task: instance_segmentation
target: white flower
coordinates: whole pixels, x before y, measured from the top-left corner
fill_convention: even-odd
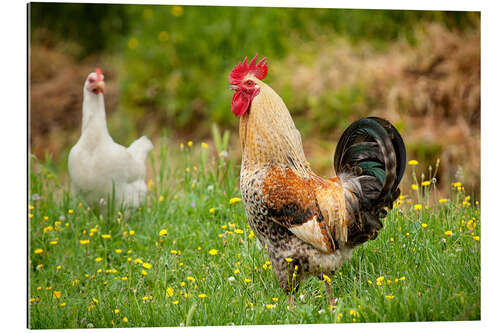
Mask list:
[[[235,281],[235,277],[234,276],[230,276],[228,279],[229,282]]]

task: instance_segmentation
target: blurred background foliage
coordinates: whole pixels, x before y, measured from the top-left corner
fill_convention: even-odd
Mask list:
[[[81,114],[81,90],[86,76],[96,65],[103,69],[107,81],[106,101],[110,133],[119,143],[128,144],[141,133],[156,138],[167,135],[172,141],[195,140],[210,140],[212,123],[232,132],[233,152],[238,152],[237,128],[239,124],[230,111],[231,93],[228,89],[227,77],[232,67],[246,56],[252,57],[257,53],[269,59],[269,73],[266,81],[282,96],[304,137],[304,145],[312,164],[323,174],[331,172],[331,160],[335,142],[348,124],[359,117],[373,115],[385,116],[400,129],[407,142],[410,157],[420,160],[423,167],[434,164],[441,157],[440,175],[445,181],[458,180],[479,191],[480,87],[480,13],[474,12],[272,8],[235,7],[32,3],[30,8],[30,101],[31,151],[40,158],[49,153],[57,170],[64,174],[67,153],[78,137]]]

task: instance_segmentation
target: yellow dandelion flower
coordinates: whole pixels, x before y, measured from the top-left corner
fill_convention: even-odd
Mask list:
[[[43,249],[39,248],[38,248],[34,250],[34,253],[37,254],[41,254],[45,251]]]
[[[158,198],[159,203],[160,202],[164,201],[164,198],[161,194]]]
[[[286,260],[285,261],[289,262],[289,263],[293,261],[293,259],[288,257],[284,259]]]
[[[94,260],[97,262],[101,262],[103,259],[100,257],[98,257]]]
[[[187,284],[183,281],[180,283],[181,287],[183,287]]]
[[[66,302],[63,302],[59,304],[61,308],[62,307],[65,307],[66,306]]]
[[[109,234],[103,234],[100,236],[104,239],[110,239],[111,237],[111,235]]]
[[[143,267],[147,269],[151,269],[152,267],[153,266],[149,263],[143,263]]]
[[[57,265],[56,268],[56,270],[59,270],[63,267],[61,265]]]
[[[33,205],[29,205],[29,210],[33,210],[35,207]]]
[[[143,298],[142,296],[142,301],[146,301],[150,298],[148,296],[144,296]]]
[[[421,225],[423,229],[425,229],[429,226],[425,223],[422,223]]]
[[[392,295],[386,295],[386,297],[385,295],[386,299],[390,300],[394,298],[394,296]]]
[[[416,184],[412,184],[411,186],[412,190],[418,190],[418,185]]]
[[[129,230],[129,233],[132,237],[135,233],[135,231],[133,230]]]
[[[133,37],[129,39],[127,44],[130,49],[136,49],[138,46],[139,42],[137,38],[136,38]]]
[[[74,213],[73,209],[69,209],[68,212],[69,214],[73,214]]]
[[[159,236],[163,236],[168,234],[166,233],[168,233],[166,229],[162,229],[161,231],[160,229]]]
[[[191,276],[187,276],[187,278],[185,278],[189,281],[194,282],[197,280],[195,278]]]
[[[414,210],[421,210],[422,209],[422,205],[421,204],[417,204],[415,205],[414,206]]]
[[[407,163],[410,165],[415,166],[413,165],[418,165],[419,162],[416,160],[411,160]]]
[[[172,15],[178,17],[179,17],[183,15],[183,7],[181,6],[173,6],[171,10]]]
[[[31,220],[34,216],[34,214],[30,213],[29,212],[29,217]]]
[[[48,226],[44,228],[43,231],[44,233],[49,232],[53,230],[53,227],[52,226]]]
[[[53,293],[53,297],[57,299],[59,299],[61,296],[61,291],[54,291]]]
[[[141,273],[144,277],[145,276],[148,274],[145,270],[142,270]]]
[[[468,221],[466,225],[467,228],[472,231],[476,227],[476,223],[474,223],[474,222],[472,219]]]
[[[275,304],[267,304],[264,306],[268,309],[272,309],[277,305]]]
[[[211,249],[210,251],[209,249],[209,254],[214,256],[218,254],[218,250],[216,249]]]
[[[116,314],[117,314],[121,311],[119,309],[115,309],[112,311]]]
[[[139,258],[138,258],[134,260],[134,263],[137,264],[143,264],[143,261]]]
[[[122,253],[122,249],[115,249],[115,253],[120,254]]]
[[[129,321],[127,317],[123,317],[122,321],[124,322],[128,322]]]
[[[168,297],[172,297],[174,292],[172,288],[171,289],[170,287],[166,289],[166,296]]]
[[[473,238],[475,241],[479,241],[480,240],[480,236],[473,236]]]
[[[275,303],[276,301],[277,303],[278,299],[277,297],[273,297],[272,299]]]
[[[177,305],[179,302],[180,301],[176,300],[172,302],[173,305]]]
[[[244,282],[248,284],[249,283],[251,282],[251,279],[246,278],[245,277]]]
[[[234,233],[238,234],[242,234],[245,232],[241,229],[236,229],[235,228]]]
[[[422,183],[422,187],[423,185],[425,187],[430,185],[432,183],[429,181],[423,181]]]
[[[190,147],[194,144],[193,143],[192,141],[188,141],[187,145]]]
[[[121,280],[126,281],[128,280],[128,277],[126,276],[122,277],[121,276]]]
[[[324,274],[322,276],[325,281],[329,283],[331,283],[331,278],[328,276]]]
[[[202,293],[203,294],[199,294],[198,297],[198,298],[203,299],[201,298],[205,298],[208,296],[206,294]]]
[[[209,210],[209,214],[210,212],[211,214],[215,212],[215,209],[214,208],[210,208]]]
[[[452,231],[450,230],[448,230],[444,232],[444,235],[449,236],[453,235],[452,234]]]
[[[399,278],[400,281],[404,281],[406,278],[403,276]]]
[[[202,148],[206,148],[204,149],[208,148],[208,145],[204,142],[201,143]]]
[[[160,42],[164,42],[168,41],[169,37],[169,35],[167,31],[160,31],[158,35],[158,39]],[[180,146],[181,144],[181,148],[182,150],[184,146],[181,142]]]
[[[232,197],[229,201],[229,205],[230,203],[231,205],[237,203],[241,201],[241,198],[235,197],[233,199]]]

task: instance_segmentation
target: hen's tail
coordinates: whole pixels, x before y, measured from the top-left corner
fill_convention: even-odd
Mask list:
[[[142,136],[142,137],[134,141],[127,149],[137,161],[144,164],[148,153],[153,148],[153,144],[152,143],[146,136]]]
[[[406,164],[406,152],[404,143],[400,135],[393,125],[383,119],[375,117],[361,119],[350,125],[342,135],[335,151],[334,166],[336,173],[341,180],[345,195],[348,223],[348,243],[353,246],[360,244],[377,237],[377,233],[382,227],[380,219],[386,216],[388,209],[392,209],[393,203],[398,197],[400,193],[398,186],[403,176]]]

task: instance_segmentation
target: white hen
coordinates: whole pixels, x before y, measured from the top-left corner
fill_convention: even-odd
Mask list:
[[[102,199],[110,198],[114,190],[115,203],[119,206],[122,204],[129,207],[137,207],[144,201],[147,190],[145,181],[146,167],[146,158],[148,153],[153,147],[151,141],[144,136],[136,140],[127,148],[114,142],[108,132],[106,121],[104,98],[104,77],[99,68],[95,72],[88,74],[83,91],[83,105],[82,130],[80,138],[70,152],[68,162],[69,172],[74,192],[83,198],[89,206],[96,208]]]

